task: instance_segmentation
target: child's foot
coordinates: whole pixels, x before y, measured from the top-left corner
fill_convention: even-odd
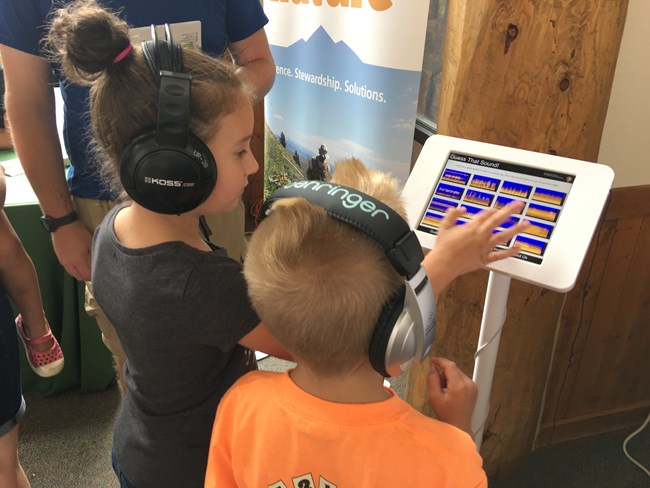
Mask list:
[[[16,326],[23,343],[29,364],[36,374],[42,377],[50,377],[56,375],[63,369],[64,363],[64,357],[60,346],[57,340],[52,333],[47,320],[45,321],[46,333],[39,337],[31,338],[26,333],[26,326],[23,322],[22,316],[20,314],[16,319]]]

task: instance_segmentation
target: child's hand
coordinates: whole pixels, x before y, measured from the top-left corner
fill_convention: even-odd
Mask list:
[[[466,210],[462,207],[449,209],[440,225],[437,242],[432,250],[425,258],[424,263],[437,295],[450,281],[457,277],[493,262],[512,256],[519,252],[519,247],[513,247],[503,250],[494,250],[497,245],[506,243],[515,235],[523,231],[531,224],[521,218],[518,223],[505,230],[494,233],[495,229],[506,221],[514,214],[520,213],[524,202],[514,202],[498,210],[493,208],[485,209],[468,222],[462,225],[455,225],[458,218],[465,214]]]
[[[476,383],[458,368],[455,363],[447,359],[439,357],[430,357],[431,366],[427,380],[429,395],[434,411],[438,419],[461,429],[473,436],[471,429],[471,419],[477,398],[478,390]]]

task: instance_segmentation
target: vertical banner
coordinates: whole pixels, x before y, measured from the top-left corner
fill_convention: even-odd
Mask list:
[[[297,179],[328,179],[334,170],[336,161],[348,157],[357,157],[370,167],[391,174],[404,184],[408,176],[410,165],[429,5],[429,0],[264,0],[264,8],[269,20],[266,30],[276,65],[276,82],[265,100],[265,181],[266,193]]]

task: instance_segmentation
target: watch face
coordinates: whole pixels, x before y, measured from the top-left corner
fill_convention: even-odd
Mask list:
[[[51,224],[51,218],[50,218],[46,216],[41,216],[40,221],[44,229],[49,232],[54,232],[52,231],[56,230],[56,226]]]
[[[58,218],[54,218],[47,215],[42,215],[40,219],[41,223],[45,230],[51,233],[55,231],[60,227],[71,223],[78,220],[78,216],[76,212],[72,211],[71,213],[62,217]]]

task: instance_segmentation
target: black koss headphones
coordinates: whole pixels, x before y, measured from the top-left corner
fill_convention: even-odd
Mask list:
[[[197,136],[189,131],[191,76],[183,72],[183,54],[181,44],[173,42],[169,26],[165,24],[166,41],[158,41],[155,26],[151,26],[153,40],[141,42],[142,51],[158,85],[158,110],[156,126],[138,135],[128,143],[120,159],[120,178],[125,191],[135,202],[152,211],[165,214],[180,214],[198,207],[211,193],[216,183],[217,172],[215,160],[210,150]]]
[[[260,215],[265,216],[274,201],[283,198],[301,197],[325,209],[328,215],[370,236],[384,248],[387,258],[400,275],[405,277],[404,286],[384,307],[372,336],[369,352],[370,361],[375,370],[385,376],[397,376],[424,359],[428,354],[435,336],[436,322],[436,310],[434,293],[425,270],[421,265],[424,256],[418,238],[399,214],[385,204],[362,192],[348,187],[317,181],[293,182],[275,191],[264,204]]]

